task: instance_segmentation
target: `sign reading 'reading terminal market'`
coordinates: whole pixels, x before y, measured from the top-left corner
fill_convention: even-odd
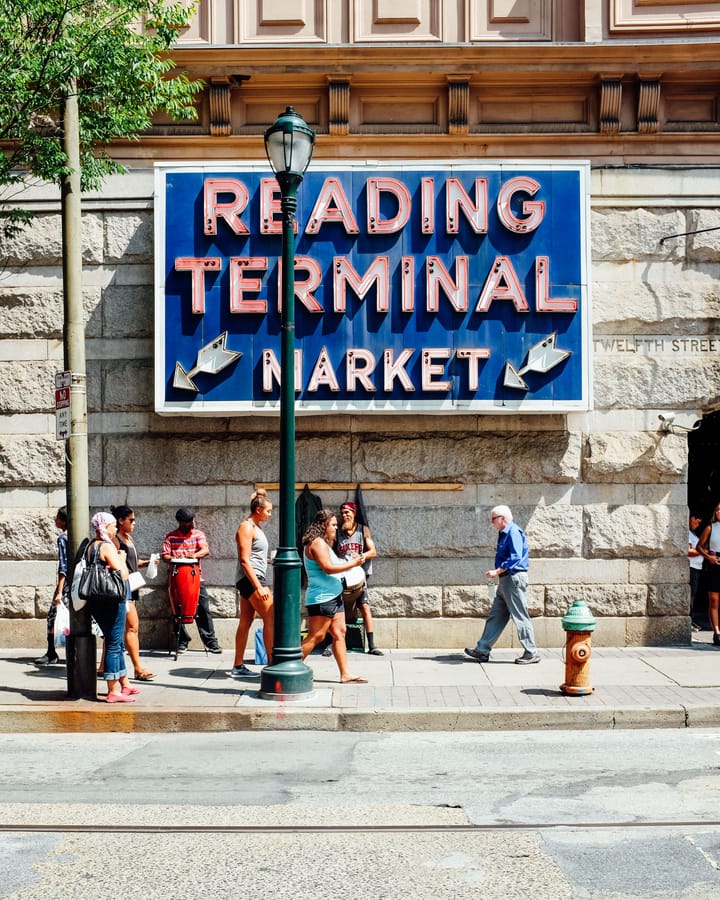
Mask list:
[[[316,162],[306,174],[298,194],[295,270],[295,380],[298,411],[379,412],[408,411],[565,411],[589,409],[589,166],[584,163],[438,163],[338,165]],[[279,410],[282,281],[280,191],[267,164],[156,167],[156,345],[155,406],[159,413],[230,414]]]

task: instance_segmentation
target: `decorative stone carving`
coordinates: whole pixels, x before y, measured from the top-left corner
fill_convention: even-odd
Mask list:
[[[622,82],[619,76],[603,76],[601,77],[600,94],[600,108],[599,123],[600,131],[605,134],[615,134],[620,132],[621,126],[620,117],[622,97]]]
[[[450,134],[468,134],[469,96],[469,80],[462,76],[448,75],[448,130]]]
[[[641,76],[639,80],[638,113],[637,129],[639,133],[654,133],[658,131],[658,113],[661,93],[659,76]]]
[[[350,106],[350,78],[341,78],[333,77],[328,80],[329,98],[329,134],[334,135],[345,135],[349,134]]]
[[[231,89],[228,77],[211,78],[208,88],[210,116],[210,134],[214,136],[227,136],[231,134]]]

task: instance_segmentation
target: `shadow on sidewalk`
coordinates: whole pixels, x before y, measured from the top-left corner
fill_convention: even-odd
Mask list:
[[[520,693],[531,696],[548,697],[561,697],[566,696],[559,690],[554,690],[547,688],[525,688],[521,689]]]
[[[3,692],[9,694],[16,696],[21,696],[31,701],[38,702],[43,702],[67,700],[71,700],[67,693],[67,687],[66,684],[62,690],[38,690],[15,688],[0,686],[0,703]]]
[[[418,661],[428,661],[437,662],[443,665],[450,665],[454,666],[469,662],[476,662],[461,654],[443,655],[433,655],[413,656],[409,658]]]

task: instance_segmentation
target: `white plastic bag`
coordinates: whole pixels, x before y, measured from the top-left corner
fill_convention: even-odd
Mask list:
[[[73,608],[76,612],[84,608],[87,601],[79,596],[79,589],[80,581],[87,567],[87,563],[85,557],[85,551],[89,543],[87,537],[81,544],[76,555],[74,562],[73,576],[70,591],[70,596]]]
[[[158,567],[159,553],[153,553],[150,557],[148,566],[147,567],[147,578],[154,579],[157,575]]]
[[[80,582],[86,570],[87,566],[86,560],[83,556],[75,565],[70,593],[74,611],[80,611],[86,606],[86,599],[79,596],[79,590]]]
[[[70,615],[69,610],[62,601],[58,606],[54,626],[54,643],[56,647],[60,647],[65,646],[66,639],[70,631]]]

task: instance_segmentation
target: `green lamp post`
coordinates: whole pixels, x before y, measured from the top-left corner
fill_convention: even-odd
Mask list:
[[[295,393],[294,370],[295,332],[294,262],[295,246],[294,227],[298,188],[312,157],[316,135],[292,107],[288,107],[265,133],[265,150],[281,191],[282,237],[282,277],[280,423],[279,526],[279,544],[274,561],[274,605],[275,623],[272,665],[266,666],[261,673],[261,696],[266,699],[289,700],[303,699],[312,693],[312,670],[304,664],[300,645],[301,563],[295,543]]]

